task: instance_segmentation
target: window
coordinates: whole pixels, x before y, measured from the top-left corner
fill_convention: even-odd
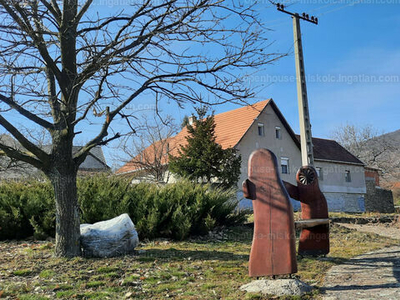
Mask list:
[[[316,167],[316,170],[318,177],[319,180],[323,180],[323,175],[322,168],[320,167]]]
[[[281,132],[281,128],[277,126],[276,128],[275,126],[275,133],[276,139],[282,139]]]
[[[282,174],[289,174],[289,158],[286,158],[282,157],[281,160],[281,166]]]
[[[350,172],[351,171],[347,170],[345,172],[345,181],[347,182],[351,182],[351,177]]]
[[[264,136],[264,124],[262,123],[258,123],[258,135],[260,136]]]

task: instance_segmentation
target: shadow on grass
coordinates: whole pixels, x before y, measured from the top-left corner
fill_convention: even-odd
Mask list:
[[[302,256],[298,255],[297,258],[298,262],[301,263],[312,263],[312,261],[330,262],[336,265],[342,264],[348,261],[348,258],[329,256]]]
[[[219,233],[210,235],[196,236],[186,241],[192,242],[198,244],[232,243],[240,243],[251,244],[253,239],[253,228],[247,224],[229,227],[228,226],[228,230],[221,235],[223,236],[218,236]]]
[[[141,253],[138,258],[139,261],[152,261],[161,259],[169,261],[178,261],[187,260],[194,261],[198,260],[201,261],[208,260],[231,261],[248,261],[250,255],[242,255],[236,254],[229,252],[215,251],[193,250],[180,250],[172,248],[168,249],[147,249],[145,253]]]

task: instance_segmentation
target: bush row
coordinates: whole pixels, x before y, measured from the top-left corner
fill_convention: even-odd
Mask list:
[[[23,238],[34,234],[36,238],[40,239],[49,235],[54,237],[54,231],[55,219],[54,212],[55,208],[54,201],[54,194],[51,185],[47,182],[32,181],[22,182],[10,182],[0,183],[0,240],[17,238],[16,239]]]
[[[141,239],[163,237],[181,240],[191,235],[204,234],[217,226],[238,224],[245,220],[245,213],[236,211],[237,203],[234,190],[224,190],[204,185],[195,184],[188,181],[184,181],[163,186],[149,183],[142,183],[132,186],[127,179],[113,177],[97,176],[78,179],[78,197],[81,213],[81,223],[93,223],[115,217],[123,213],[128,213],[135,225]],[[50,236],[54,236],[55,214],[54,194],[49,182],[29,181],[31,182],[5,182],[0,185],[0,240],[9,239],[19,239],[34,235],[35,238],[40,239]]]

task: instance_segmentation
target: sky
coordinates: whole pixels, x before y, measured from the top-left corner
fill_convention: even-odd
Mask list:
[[[337,2],[304,0],[315,4],[304,4],[300,1],[288,6],[287,10],[300,13],[304,12],[319,17],[319,24],[315,25],[301,20],[302,38],[310,115],[313,135],[318,137],[329,138],[333,130],[342,124],[350,123],[360,126],[371,124],[379,131],[388,132],[400,129],[400,1],[394,4],[366,4],[349,1]],[[266,33],[274,43],[269,49],[289,54],[255,76],[250,76],[248,84],[263,84],[264,88],[258,95],[257,101],[272,97],[295,132],[299,132],[293,39],[292,21],[290,16],[278,11],[268,3],[259,7],[266,26],[274,31]],[[235,108],[231,105],[216,108],[216,113]]]
[[[360,126],[371,124],[379,131],[388,132],[400,129],[400,0],[395,4],[389,4],[382,1],[371,1],[357,4],[353,1],[333,2],[331,1],[309,1],[316,4],[303,4],[297,1],[286,9],[295,12],[303,12],[319,17],[319,25],[301,21],[302,38],[310,113],[313,135],[318,137],[329,138],[333,130],[342,124],[350,123]],[[265,7],[265,11],[275,23],[271,22],[271,39],[275,40],[275,47],[281,51],[289,51],[290,55],[282,59],[262,73],[259,79],[269,81],[260,97],[273,98],[294,130],[299,131],[294,61],[292,23],[290,17],[274,9]]]
[[[358,126],[372,125],[378,132],[390,132],[400,129],[400,0],[371,0],[361,1],[345,0],[341,1],[321,0],[302,0],[298,1],[286,1],[286,10],[293,12],[304,13],[318,17],[320,23],[316,25],[301,20],[302,39],[311,123],[313,136],[323,138],[331,138],[334,130],[342,125],[351,124]],[[273,44],[266,50],[272,52],[288,53],[288,55],[248,77],[246,84],[253,86],[263,86],[251,103],[270,98],[274,100],[295,132],[299,132],[296,82],[292,20],[290,16],[278,11],[268,0],[262,0],[257,2],[257,9],[264,24],[269,30],[264,33]],[[188,104],[183,110],[169,103],[162,107],[163,113],[172,115],[179,125],[184,116],[194,112],[193,107]],[[238,108],[236,104],[226,104],[212,108],[218,113]],[[112,158],[112,145],[103,149],[110,165],[119,163]],[[152,104],[142,104],[144,110],[151,111]]]
[[[316,25],[301,20],[301,27],[310,114],[313,136],[323,138],[331,138],[334,130],[348,123],[360,126],[372,125],[378,132],[390,132],[400,129],[400,0],[304,0],[294,1],[285,0],[286,10],[318,17],[320,23]],[[263,87],[258,89],[255,98],[248,102],[253,103],[270,98],[274,100],[294,131],[299,134],[299,128],[292,20],[290,16],[279,11],[267,0],[258,0],[255,4],[261,19],[267,29],[264,33],[272,44],[265,51],[273,53],[288,53],[286,56],[248,76],[244,84],[254,87]],[[174,117],[176,123],[180,124],[183,117],[194,112],[193,106],[187,105],[182,109],[172,102],[161,103],[162,114]],[[132,0],[96,0],[96,9],[105,11],[122,8]],[[152,115],[154,108],[154,99],[148,96],[149,101],[142,101],[128,105],[131,111]],[[117,141],[103,147],[108,164],[114,167],[123,163],[115,158]],[[77,140],[76,145],[85,143],[98,132],[98,128],[84,128],[83,133]],[[234,103],[213,107],[215,114],[238,108]],[[240,0],[247,4],[254,4],[253,0]]]

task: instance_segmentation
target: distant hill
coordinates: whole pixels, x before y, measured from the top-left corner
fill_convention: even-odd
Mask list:
[[[400,130],[399,130],[381,135],[364,142],[363,149],[358,156],[366,165],[381,169],[382,173],[382,183],[386,186],[390,186],[396,182],[400,182]]]

